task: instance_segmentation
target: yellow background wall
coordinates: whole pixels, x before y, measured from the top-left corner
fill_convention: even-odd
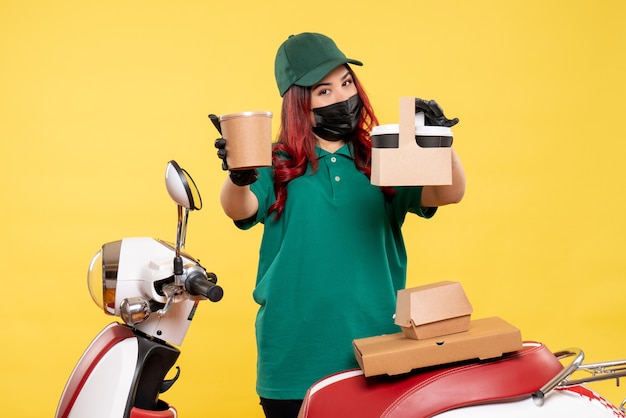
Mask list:
[[[201,306],[182,348],[180,381],[163,397],[176,405],[181,416],[261,417],[255,393],[254,303],[251,298],[260,231],[239,232],[220,211],[217,194],[224,178],[212,144],[217,135],[206,114],[260,109],[275,111],[274,127],[278,126],[280,101],[273,77],[273,58],[278,45],[290,34],[315,30],[332,36],[347,54],[366,63],[358,71],[384,124],[396,122],[398,96],[409,95],[437,99],[449,116],[462,119],[455,131],[455,146],[464,161],[468,180],[467,194],[461,205],[443,208],[430,222],[412,218],[404,225],[410,260],[409,287],[441,280],[460,280],[475,308],[474,318],[499,315],[520,328],[525,339],[543,341],[554,350],[577,345],[585,350],[588,361],[625,358],[624,314],[626,228],[623,159],[626,150],[625,99],[626,3],[620,0],[553,2],[529,0],[523,2],[477,1],[321,1],[301,3],[286,0],[225,2],[145,0],[93,2],[82,1],[2,0],[0,7],[0,61],[1,215],[0,390],[4,415],[15,417],[51,417],[70,371],[96,332],[115,318],[103,316],[90,299],[85,283],[88,263],[102,243],[128,236],[150,236],[174,240],[176,211],[162,183],[166,162],[174,158],[192,174],[201,190],[205,207],[191,216],[187,249],[218,275],[226,293],[222,302]],[[592,386],[619,403],[626,393],[609,382]]]

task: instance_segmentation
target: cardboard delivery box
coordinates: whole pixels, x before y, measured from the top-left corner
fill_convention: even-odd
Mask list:
[[[449,127],[424,126],[424,114],[415,111],[415,97],[400,97],[399,123],[395,125],[386,125],[375,127],[371,133],[372,145],[371,184],[379,186],[409,186],[432,185],[447,185],[452,184],[452,154],[451,147],[453,135]]]
[[[443,281],[430,284],[402,290],[398,292],[395,320],[395,324],[401,327],[405,336],[414,339],[426,339],[465,331],[469,330],[470,318],[473,309],[460,283],[449,281]]]
[[[398,333],[354,340],[353,345],[356,358],[366,377],[385,374],[395,375],[409,372],[414,369],[473,359],[487,359],[501,356],[506,353],[522,350],[521,332],[516,328],[499,317],[492,317],[483,319],[472,320],[467,331],[440,337],[420,340],[406,338],[403,333]]]

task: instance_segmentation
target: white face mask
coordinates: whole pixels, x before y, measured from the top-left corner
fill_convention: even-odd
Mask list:
[[[313,127],[313,131],[317,136],[330,141],[336,141],[344,139],[351,134],[357,129],[360,118],[363,105],[357,93],[347,100],[322,107],[311,109],[314,115],[316,126]]]

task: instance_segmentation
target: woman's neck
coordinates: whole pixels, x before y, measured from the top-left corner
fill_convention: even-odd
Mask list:
[[[345,141],[343,140],[333,141],[329,141],[319,137],[320,136],[316,136],[317,145],[322,149],[330,153],[334,153],[339,149],[345,145]]]

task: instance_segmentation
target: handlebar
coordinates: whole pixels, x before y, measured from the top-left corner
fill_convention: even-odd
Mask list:
[[[545,396],[553,389],[558,386],[573,373],[577,370],[584,360],[584,352],[577,348],[570,348],[553,354],[559,359],[570,357],[575,357],[574,360],[559,373],[555,376],[541,388],[532,394],[532,397],[536,405],[541,406],[543,405]]]
[[[217,278],[212,272],[208,274],[213,280],[208,279],[207,275],[204,271],[194,270],[188,274],[188,276],[185,282],[185,289],[192,295],[201,295],[213,302],[217,302],[221,300],[223,296],[223,289],[216,284]]]

